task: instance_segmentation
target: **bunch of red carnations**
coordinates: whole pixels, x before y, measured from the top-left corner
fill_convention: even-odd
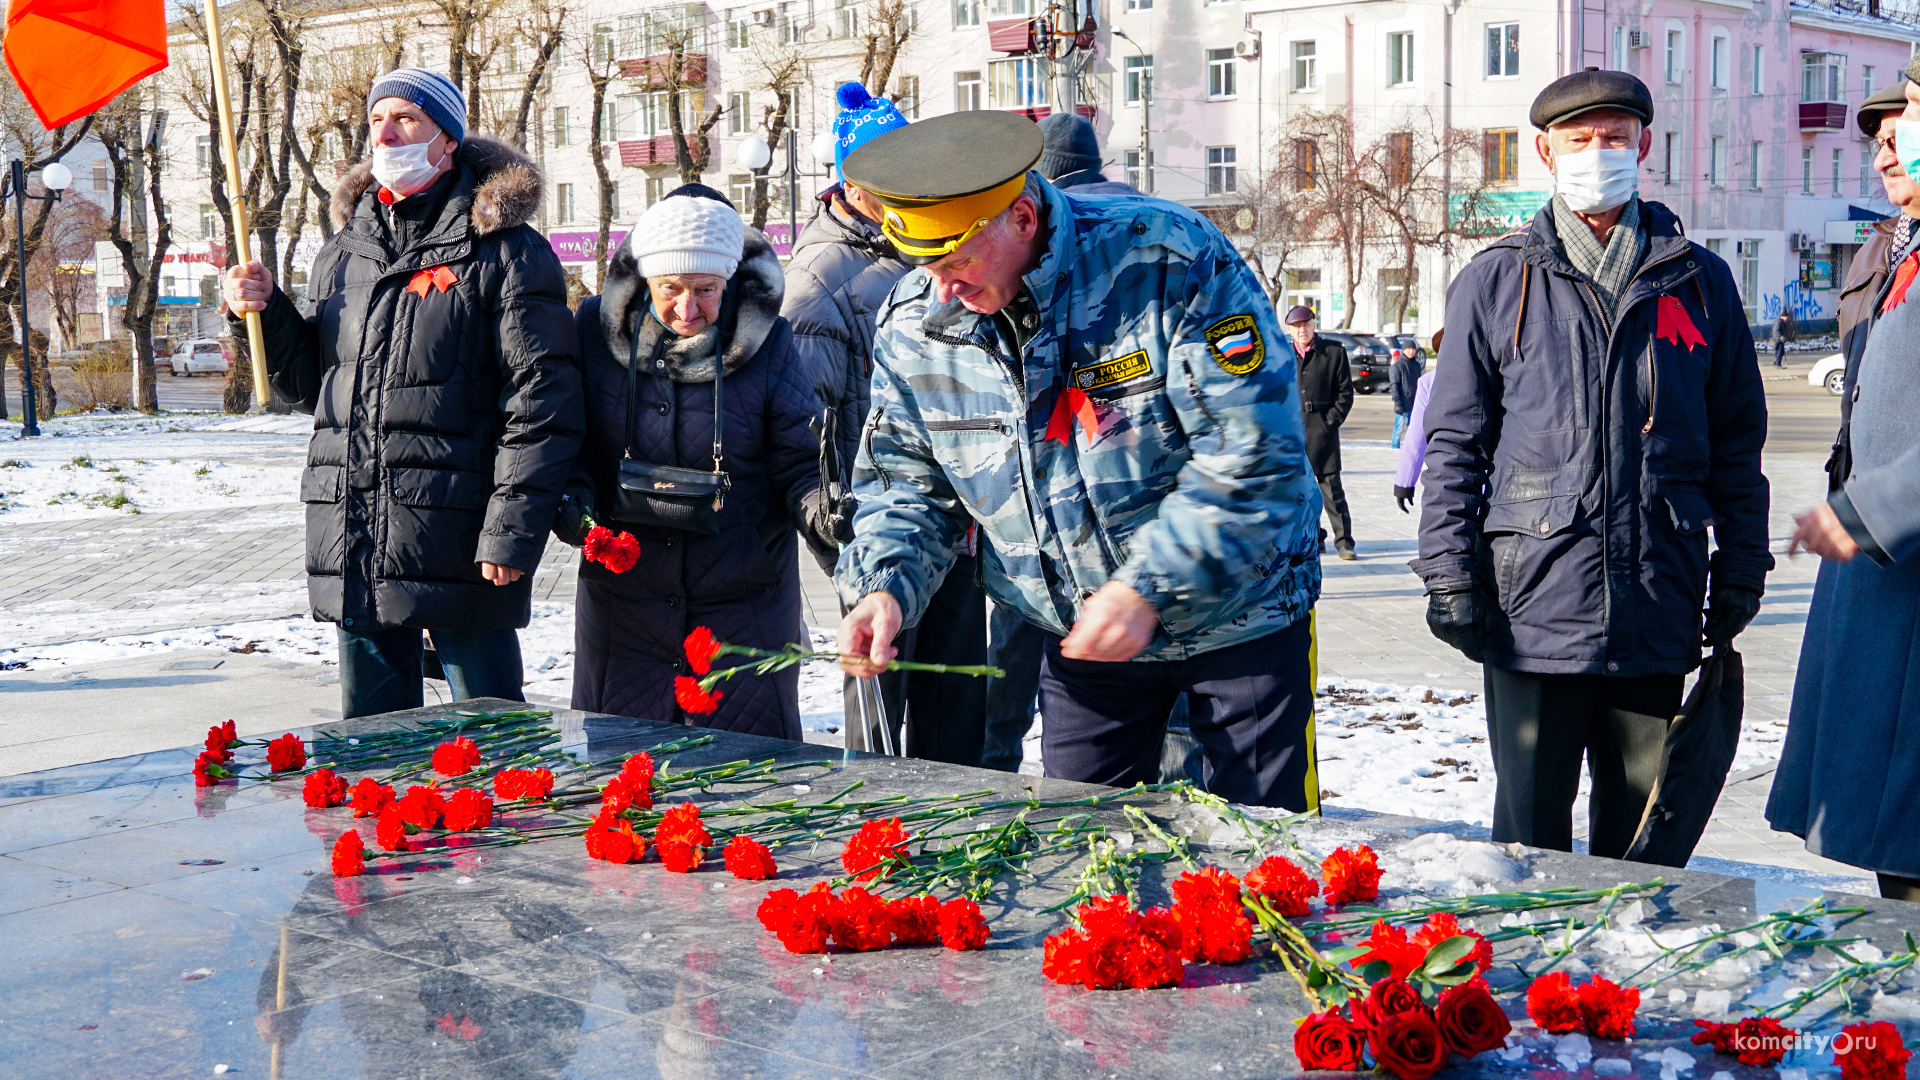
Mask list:
[[[990,932],[976,902],[964,897],[942,903],[932,896],[916,896],[888,901],[860,886],[850,886],[837,895],[823,881],[804,894],[791,889],[774,889],[760,905],[756,914],[764,928],[775,934],[790,953],[824,953],[830,944],[848,951],[873,951],[893,945],[912,946],[940,944],[955,950],[983,949]]]
[[[238,773],[231,766],[233,749],[246,744],[237,737],[236,722],[230,719],[209,728],[202,751],[196,758],[192,771],[196,787],[211,786],[223,780],[238,778]],[[301,770],[306,765],[306,751],[303,743],[295,734],[288,733],[266,743],[268,770],[275,773]]]
[[[1560,1034],[1582,1031],[1590,1035],[1606,1038],[1631,1038],[1635,1032],[1635,1014],[1642,996],[1637,988],[1619,986],[1604,977],[1596,976],[1576,987],[1566,972],[1552,972],[1535,979],[1529,986],[1526,999],[1528,1014],[1539,1027],[1551,1033]]]
[[[603,526],[593,525],[586,533],[582,547],[584,558],[588,561],[600,564],[616,575],[624,573],[636,564],[641,553],[641,547],[635,535],[624,531],[617,533]]]
[[[1443,989],[1428,983],[1437,993],[1431,1002],[1404,979],[1389,975],[1373,983],[1367,997],[1351,1001],[1344,1012],[1340,1007],[1307,1016],[1296,1030],[1293,1047],[1303,1069],[1357,1071],[1375,1067],[1404,1080],[1426,1080],[1445,1066],[1453,1052],[1468,1057],[1503,1046],[1512,1025],[1481,979],[1473,977]]]
[[[1730,1024],[1697,1019],[1694,1025],[1703,1029],[1693,1035],[1691,1040],[1694,1045],[1711,1045],[1717,1053],[1737,1058],[1741,1064],[1751,1066],[1778,1065],[1794,1045],[1800,1033],[1769,1017],[1749,1017]]]

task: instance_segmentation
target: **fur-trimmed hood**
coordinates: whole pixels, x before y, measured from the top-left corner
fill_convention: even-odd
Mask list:
[[[504,141],[473,135],[457,148],[456,161],[472,171],[475,179],[470,216],[476,234],[486,235],[528,223],[538,212],[543,199],[544,181],[537,165],[522,152]],[[354,167],[334,190],[330,210],[335,229],[343,229],[352,218],[363,195],[375,185],[369,160]]]
[[[779,259],[766,235],[750,227],[745,230],[741,262],[727,285],[727,299],[737,307],[734,329],[723,370],[730,375],[758,353],[780,316],[785,284]],[[633,232],[628,233],[610,259],[601,294],[600,315],[605,336],[615,357],[625,365],[631,349],[628,330],[636,314],[645,312],[650,303],[646,282],[639,275],[633,248]],[[708,381],[713,377],[707,354],[710,350],[710,335],[676,339],[668,348],[666,360],[678,381]]]

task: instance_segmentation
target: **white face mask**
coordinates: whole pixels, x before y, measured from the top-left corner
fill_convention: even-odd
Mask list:
[[[1554,156],[1555,190],[1570,209],[1582,213],[1602,213],[1624,204],[1636,194],[1639,155],[1636,149],[1595,149],[1582,152]]]
[[[430,146],[439,140],[440,132],[436,129],[435,135],[425,142],[391,147],[377,144],[373,149],[371,169],[374,179],[398,198],[404,198],[424,189],[436,178],[445,156],[439,161],[429,161]]]

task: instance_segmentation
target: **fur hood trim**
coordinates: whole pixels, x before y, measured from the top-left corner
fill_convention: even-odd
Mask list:
[[[456,150],[457,159],[476,175],[470,214],[476,234],[486,235],[526,224],[538,213],[543,197],[543,180],[537,165],[523,153],[504,141],[473,135]],[[370,160],[355,166],[337,186],[332,198],[330,212],[336,229],[343,229],[352,218],[363,195],[374,186]]]
[[[750,226],[745,231],[741,261],[728,284],[728,299],[737,303],[735,328],[723,371],[730,375],[759,353],[779,317],[784,293],[784,276],[779,259],[766,235]],[[639,276],[632,248],[633,235],[630,231],[611,257],[602,290],[600,312],[604,334],[618,362],[626,364],[631,347],[628,331],[636,313],[644,313],[650,302],[645,280]],[[708,334],[675,340],[666,357],[678,380],[692,382],[712,380]]]

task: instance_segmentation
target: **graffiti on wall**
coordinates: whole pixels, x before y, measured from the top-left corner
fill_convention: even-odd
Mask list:
[[[1797,281],[1786,284],[1784,294],[1766,294],[1761,305],[1761,321],[1768,322],[1778,318],[1783,310],[1790,311],[1795,322],[1806,322],[1830,317],[1825,308],[1810,290],[1803,289]]]

